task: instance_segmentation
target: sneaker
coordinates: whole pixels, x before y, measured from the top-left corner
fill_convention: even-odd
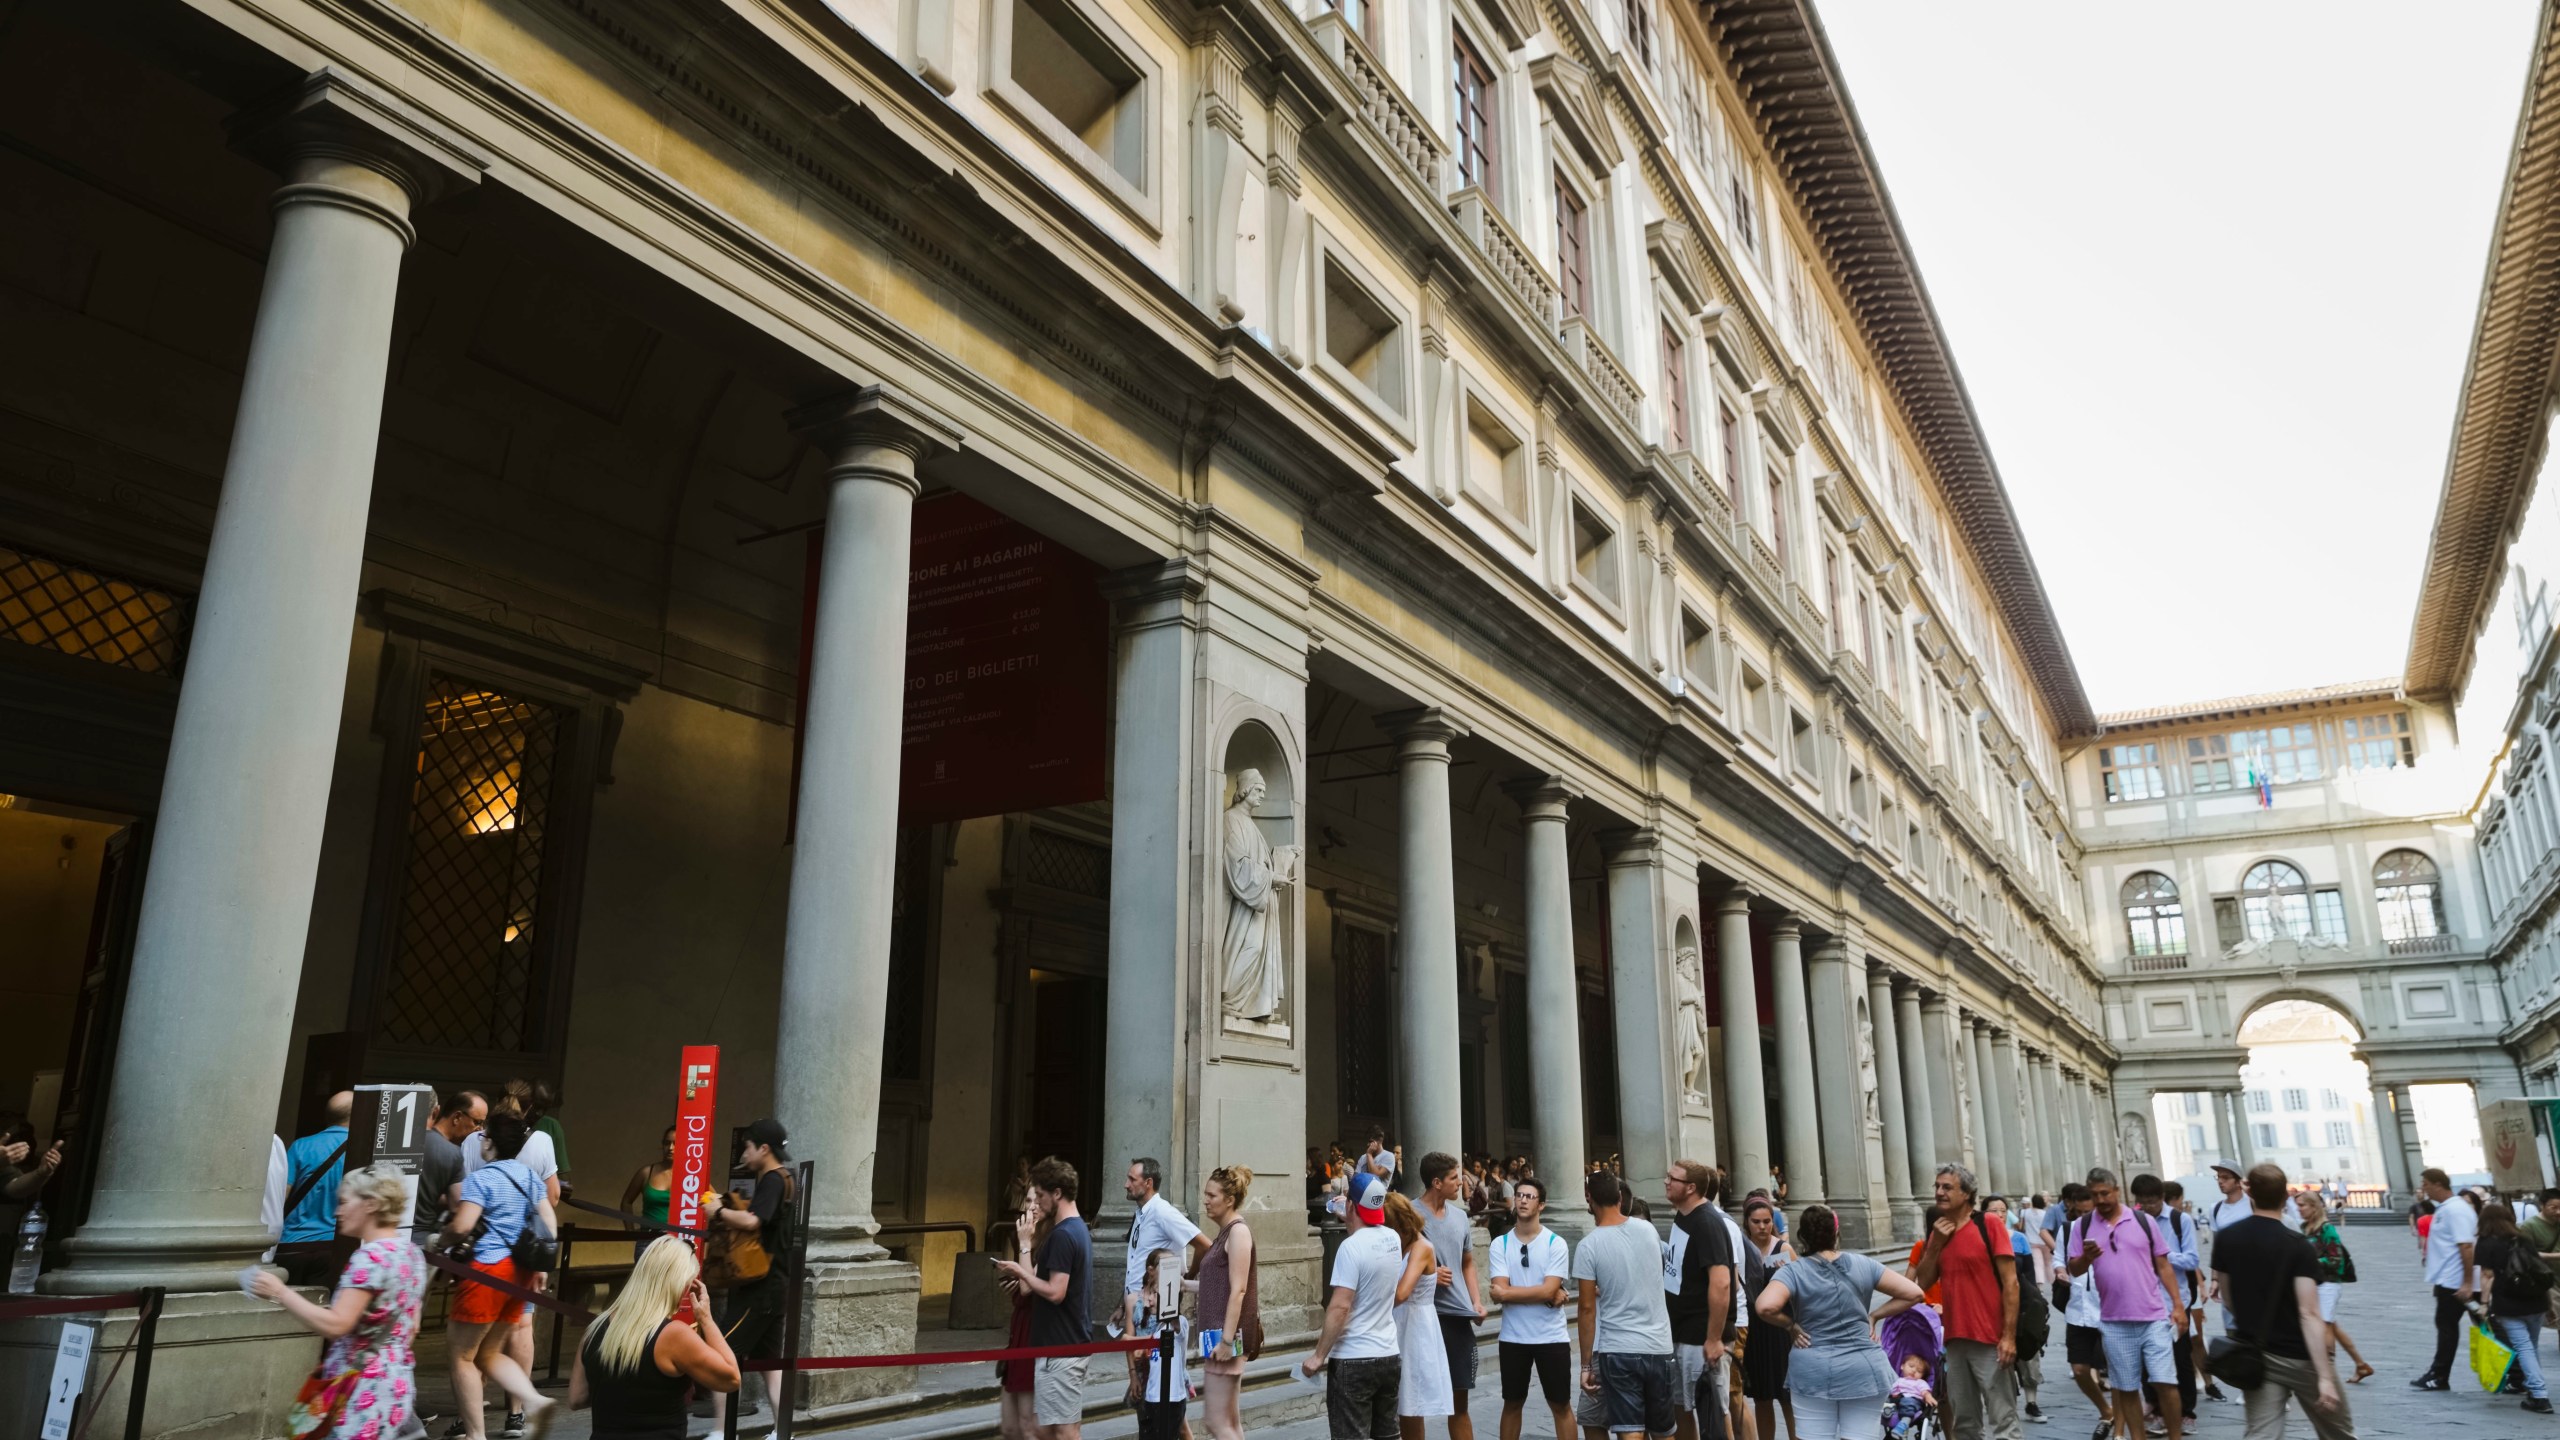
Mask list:
[[[2153,1436],[2166,1436],[2168,1432],[2164,1418],[2157,1416],[2151,1416],[2146,1423],[2146,1434]]]
[[[2554,1406],[2548,1398],[2528,1398],[2522,1402],[2520,1409],[2527,1412],[2539,1414],[2554,1414]]]
[[[2102,1420],[2094,1429],[2091,1440],[2109,1440],[2114,1430],[2113,1420]]]
[[[2203,1392],[2203,1399],[2217,1403],[2230,1403],[2230,1397],[2217,1386],[2208,1386]]]
[[[503,1440],[522,1440],[526,1433],[526,1414],[522,1411],[508,1411],[500,1434]]]
[[[2447,1381],[2432,1374],[2425,1374],[2409,1382],[2409,1388],[2425,1391],[2445,1391],[2451,1388]]]
[[[2034,1402],[2028,1402],[2023,1408],[2023,1415],[2026,1420],[2033,1423],[2049,1423],[2049,1418],[2041,1410],[2039,1405]]]
[[[464,1422],[456,1418],[441,1434],[440,1440],[467,1440],[468,1430]]]

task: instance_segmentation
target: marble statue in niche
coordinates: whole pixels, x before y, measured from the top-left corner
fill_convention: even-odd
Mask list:
[[[1863,1101],[1863,1118],[1866,1135],[1877,1136],[1883,1134],[1878,1087],[1879,1083],[1874,1027],[1865,1001],[1860,1000],[1856,1007],[1858,1072]]]
[[[1708,1033],[1701,954],[1694,946],[1682,946],[1674,957],[1677,1007],[1674,1034],[1680,1049],[1679,1073],[1685,1102],[1694,1105],[1707,1105],[1709,1080],[1705,1073],[1708,1053]]]
[[[1286,938],[1279,893],[1299,880],[1299,852],[1296,846],[1271,846],[1253,815],[1267,797],[1267,786],[1258,769],[1245,768],[1234,775],[1234,800],[1225,813],[1222,828],[1222,871],[1230,901],[1221,953],[1222,1007],[1227,1017],[1260,1023],[1273,1020],[1280,1012],[1287,976]]]
[[[2119,1137],[2124,1164],[2130,1169],[2148,1166],[2152,1161],[2149,1128],[2141,1115],[2131,1112],[2123,1112],[2119,1119]]]

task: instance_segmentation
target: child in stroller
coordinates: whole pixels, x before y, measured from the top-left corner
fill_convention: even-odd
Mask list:
[[[1937,1405],[1929,1379],[1930,1365],[1921,1355],[1913,1354],[1903,1359],[1900,1375],[1888,1392],[1883,1417],[1886,1437],[1890,1440],[1922,1440],[1930,1431],[1937,1416]]]

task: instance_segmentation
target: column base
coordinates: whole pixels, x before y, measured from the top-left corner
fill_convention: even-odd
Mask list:
[[[1825,1201],[1838,1217],[1840,1229],[1840,1249],[1864,1251],[1890,1243],[1892,1236],[1879,1227],[1879,1217],[1872,1215],[1866,1199]]]
[[[1310,1342],[1320,1329],[1329,1291],[1324,1270],[1324,1235],[1285,1212],[1267,1218],[1257,1212],[1253,1218],[1259,1290],[1259,1306],[1267,1354],[1285,1341],[1295,1343]]]
[[[173,1292],[238,1293],[237,1273],[275,1243],[274,1236],[257,1227],[171,1224],[139,1226],[91,1223],[62,1244],[68,1263],[39,1277],[40,1292],[55,1295],[110,1295],[158,1285]]]
[[[186,1440],[266,1440],[283,1435],[286,1413],[317,1357],[321,1340],[273,1304],[245,1296],[235,1288],[228,1293],[171,1294],[156,1328],[152,1372],[141,1436],[185,1435]],[[93,1320],[101,1326],[87,1381],[93,1396],[133,1340],[138,1312],[129,1307],[88,1316],[48,1316],[0,1322],[0,1434],[34,1436],[40,1428],[64,1320]],[[92,1436],[123,1436],[135,1362],[128,1358],[88,1428]]]
[[[803,1283],[798,1348],[803,1356],[901,1354],[915,1351],[921,1273],[910,1263],[885,1260],[813,1263]],[[918,1377],[915,1367],[810,1372],[799,1376],[795,1409],[807,1410],[911,1391]]]
[[[1921,1237],[1927,1213],[1935,1204],[1933,1195],[1928,1197],[1903,1197],[1889,1201],[1889,1217],[1893,1228],[1891,1236],[1879,1240],[1878,1244],[1889,1243],[1907,1245]]]

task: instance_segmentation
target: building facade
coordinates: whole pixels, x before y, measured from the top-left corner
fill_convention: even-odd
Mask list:
[[[657,1153],[679,1044],[722,1045],[722,1126],[773,1112],[813,1165],[808,1352],[898,1352],[971,1261],[941,1223],[988,1224],[1022,1153],[1072,1157],[1109,1234],[1126,1159],[1155,1155],[1182,1196],[1217,1164],[1248,1163],[1275,1335],[1311,1325],[1319,1248],[1292,1184],[1308,1148],[1381,1126],[1408,1151],[1527,1151],[1552,1175],[1612,1156],[1635,1178],[1687,1154],[1840,1207],[1855,1244],[1910,1236],[1939,1159],[1963,1158],[2012,1191],[2117,1154],[2119,1098],[2064,756],[2095,724],[1814,18],[1795,0],[1189,6],[1121,1],[229,0],[103,7],[43,1],[11,10],[0,57],[9,345],[0,356],[0,888],[44,942],[0,961],[41,1022],[0,1083],[72,1140],[49,1290],[172,1289],[148,1431],[265,1434],[306,1369],[308,1339],[233,1282],[255,1252],[267,1143],[346,1082],[556,1080],[590,1187]],[[51,1333],[0,1324],[0,1412],[29,1425]],[[808,1382],[818,1413],[904,1384],[894,1372]]]
[[[2371,1117],[2380,1170],[2355,1177],[2406,1197],[2421,1161],[2410,1086],[2467,1082],[2485,1099],[2518,1094],[2515,1068],[2495,1038],[2507,1015],[2486,950],[2489,921],[2466,813],[2478,781],[2443,707],[2416,703],[2385,680],[2103,716],[2099,739],[2074,765],[2071,781],[2100,966],[2110,1033],[2125,1057],[2117,1072],[2125,1150],[2155,1157],[2186,1152],[2186,1174],[2212,1161],[2192,1152],[2199,1132],[2228,1147],[2230,1158],[2283,1162],[2366,1150],[2359,1108]],[[2306,1001],[2337,1016],[2368,1073],[2369,1094],[2329,1111],[2277,1103],[2293,1091],[2338,1088],[2243,1082],[2253,1044],[2285,1037],[2247,1033],[2261,1010]],[[2341,1145],[2331,1145],[2330,1126],[2341,1119],[2355,1128]]]

